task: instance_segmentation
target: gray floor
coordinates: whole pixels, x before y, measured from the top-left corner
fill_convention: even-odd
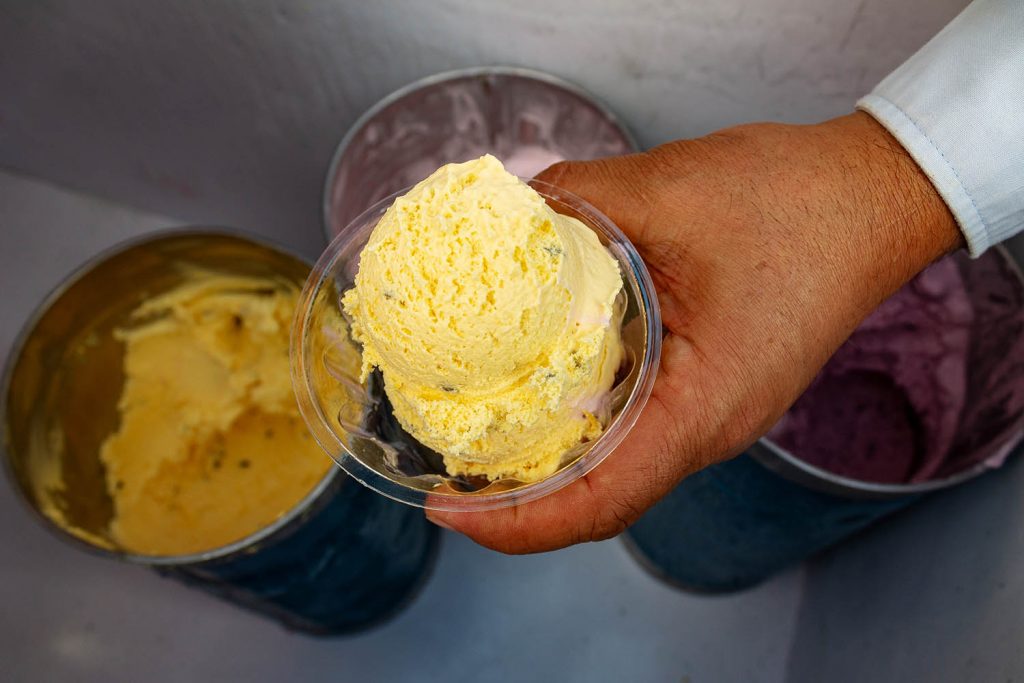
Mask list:
[[[223,679],[257,681],[304,680],[361,681],[615,681],[770,682],[783,681],[802,594],[803,571],[793,571],[752,592],[729,598],[694,598],[663,587],[640,570],[614,540],[534,557],[505,557],[448,533],[435,575],[416,604],[392,622],[371,633],[343,640],[319,640],[291,634],[270,623],[141,569],[84,554],[45,532],[20,506],[9,486],[0,485],[0,679],[15,681],[193,681]],[[134,234],[178,223],[172,219],[142,213],[19,176],[0,172],[0,351],[4,356],[20,326],[38,300],[74,266],[105,247]],[[289,245],[289,232],[263,233]]]

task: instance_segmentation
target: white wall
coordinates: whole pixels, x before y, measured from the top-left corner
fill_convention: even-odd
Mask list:
[[[192,221],[225,223],[267,231],[276,225],[289,225],[310,255],[321,247],[318,206],[322,177],[333,146],[358,114],[392,89],[430,72],[470,65],[505,63],[542,68],[580,83],[607,101],[648,145],[683,136],[696,136],[736,122],[763,119],[809,122],[847,112],[857,98],[930,37],[964,5],[966,0],[675,0],[519,0],[512,2],[469,0],[280,0],[147,2],[136,0],[9,0],[0,6],[0,164]]]

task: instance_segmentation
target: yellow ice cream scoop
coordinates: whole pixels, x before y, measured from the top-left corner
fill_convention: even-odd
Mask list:
[[[448,473],[536,480],[553,473],[567,452],[602,433],[601,401],[610,389],[622,357],[617,301],[623,284],[618,265],[594,233],[577,219],[554,212],[537,192],[504,169],[498,160],[488,155],[472,161],[444,166],[395,201],[378,223],[361,255],[355,286],[343,297],[343,306],[352,323],[353,336],[363,347],[362,379],[379,367],[397,419],[412,436],[443,455]]]

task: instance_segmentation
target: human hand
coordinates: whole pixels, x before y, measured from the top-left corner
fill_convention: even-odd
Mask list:
[[[589,162],[562,162],[537,177],[577,194],[605,213],[627,234],[645,260],[657,288],[665,329],[660,372],[647,405],[624,443],[591,473],[556,493],[524,505],[487,512],[428,512],[434,522],[461,532],[488,547],[510,553],[538,552],[611,537],[622,531],[691,472],[738,454],[775,423],[867,313],[932,261],[961,245],[961,236],[951,214],[926,177],[898,143],[866,113],[856,113],[814,126],[754,124],[728,129],[703,138],[669,143],[645,153]]]

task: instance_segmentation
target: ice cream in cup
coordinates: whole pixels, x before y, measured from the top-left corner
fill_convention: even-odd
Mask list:
[[[357,480],[397,500],[434,509],[486,509],[526,502],[561,488],[596,466],[626,435],[651,391],[660,352],[660,314],[649,274],[632,245],[608,219],[576,196],[541,182],[528,183],[506,171],[495,157],[488,156],[442,167],[415,186],[378,203],[342,230],[315,267],[301,295],[292,337],[293,380],[302,413],[321,446]]]

